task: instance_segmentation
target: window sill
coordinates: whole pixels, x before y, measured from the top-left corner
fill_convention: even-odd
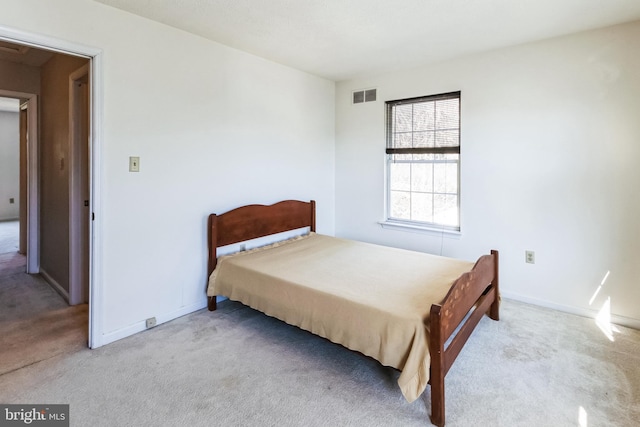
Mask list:
[[[392,221],[379,221],[378,223],[385,229],[426,234],[434,236],[444,236],[450,238],[459,239],[463,235],[460,231],[444,229],[443,228],[431,227],[405,223]]]

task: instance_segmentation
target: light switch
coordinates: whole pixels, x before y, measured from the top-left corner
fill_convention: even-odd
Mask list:
[[[139,172],[140,162],[139,157],[129,157],[129,171],[132,172]]]

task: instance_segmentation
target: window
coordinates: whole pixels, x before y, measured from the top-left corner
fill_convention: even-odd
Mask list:
[[[459,181],[460,173],[460,91],[446,94],[386,102],[387,162],[387,222],[417,226],[430,227],[455,231],[460,231],[459,209],[460,189]]]

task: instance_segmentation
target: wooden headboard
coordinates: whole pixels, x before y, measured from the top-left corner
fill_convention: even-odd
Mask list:
[[[285,200],[272,205],[249,205],[238,208],[219,215],[211,214],[208,220],[208,246],[209,250],[208,269],[209,276],[217,264],[217,248],[223,246],[300,228],[309,227],[314,233],[316,228],[315,219],[315,201],[305,202],[293,200]]]

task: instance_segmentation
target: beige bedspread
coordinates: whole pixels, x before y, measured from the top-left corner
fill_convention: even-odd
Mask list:
[[[234,256],[221,257],[209,283],[208,296],[221,295],[241,302],[262,312],[374,358],[384,365],[396,368],[402,372],[397,382],[405,398],[411,403],[425,390],[429,378],[428,319],[431,304],[441,302],[455,279],[474,265],[470,262],[315,234],[307,237],[264,250],[242,252]]]

